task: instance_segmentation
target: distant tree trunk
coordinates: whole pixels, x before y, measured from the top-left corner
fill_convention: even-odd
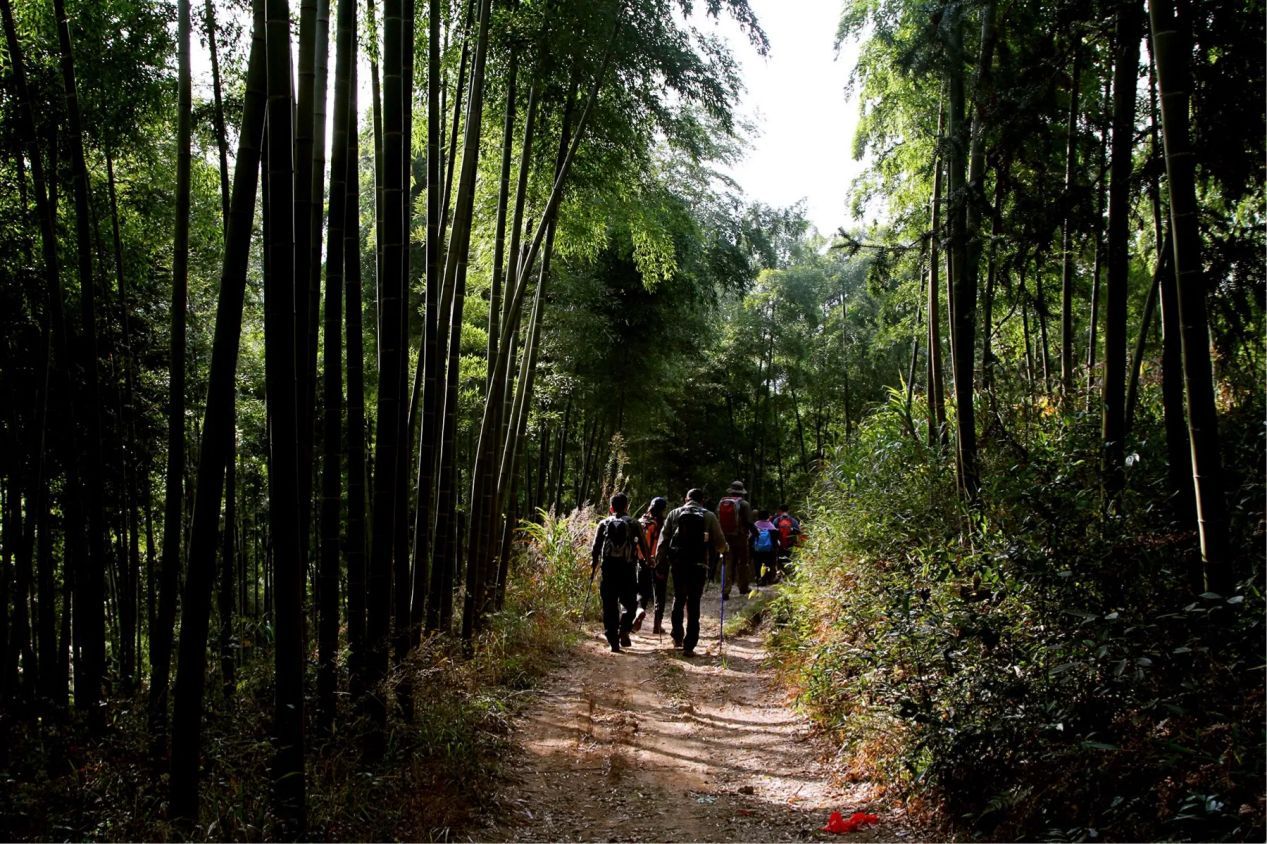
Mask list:
[[[381,684],[386,677],[392,604],[391,599],[398,496],[397,468],[404,413],[401,373],[406,282],[403,260],[406,244],[403,195],[405,167],[403,124],[403,32],[401,0],[385,0],[383,18],[383,160],[382,275],[379,280],[379,378],[374,461],[373,517],[367,585],[367,704],[372,726],[366,737],[366,754],[373,759],[382,753],[386,736],[386,702]]]
[[[984,181],[983,127],[971,132],[965,117],[962,33],[963,23],[957,11],[951,30],[950,114],[948,124],[950,151],[948,191],[952,198],[951,229],[952,270],[954,300],[952,310],[954,329],[952,341],[957,418],[957,464],[960,489],[966,500],[975,505],[979,497],[979,476],[974,406],[975,325],[978,267],[980,246],[978,238],[981,200],[978,196]],[[988,2],[982,10],[982,33],[975,92],[979,124],[984,110],[985,90],[989,83],[994,41],[994,3]],[[965,157],[968,161],[968,180],[964,181]]]
[[[572,396],[569,392],[566,402],[563,421],[561,430],[557,438],[557,450],[554,491],[551,501],[551,511],[558,514],[562,507],[562,494],[565,480],[566,454],[567,445],[571,432]]]
[[[1171,510],[1179,521],[1195,529],[1195,508],[1191,460],[1185,411],[1181,345],[1175,273],[1173,265],[1173,242],[1171,233],[1164,223],[1159,174],[1155,174],[1149,184],[1149,197],[1153,218],[1154,238],[1159,250],[1156,289],[1159,294],[1162,327],[1161,376],[1163,411],[1167,456],[1167,472]],[[1150,35],[1147,41],[1150,52],[1149,79],[1150,153],[1156,160],[1164,162],[1164,151],[1161,137],[1155,66],[1155,52]]]
[[[205,0],[204,17],[211,65],[214,109],[213,114],[214,128],[219,158],[219,167],[222,213],[226,240],[230,220],[230,181],[228,165],[228,147],[222,96],[222,90],[217,39],[217,28],[213,0]]]
[[[993,345],[993,335],[994,329],[993,314],[996,295],[996,284],[998,272],[997,245],[999,237],[991,237],[986,260],[986,278],[981,307],[982,313],[981,348],[981,382],[983,389],[989,392],[992,402],[994,397],[995,369],[996,358]],[[993,231],[997,236],[1002,230],[1000,207],[1002,203],[1004,178],[996,175],[993,207],[990,216]]]
[[[422,426],[419,438],[413,556],[412,564],[414,585],[411,620],[413,643],[419,643],[428,599],[433,600],[430,566],[433,533],[437,447],[440,433],[438,415],[441,406],[439,310],[441,280],[441,147],[440,0],[428,0],[427,175],[427,235],[425,261],[425,308],[423,338],[423,368]]]
[[[1048,327],[1048,305],[1043,284],[1044,268],[1044,262],[1041,257],[1036,260],[1035,273],[1035,313],[1039,326],[1039,334],[1042,370],[1045,394],[1050,395],[1052,391],[1052,377],[1050,361],[1050,347]]]
[[[149,726],[156,756],[166,750],[168,692],[181,563],[183,532],[183,474],[186,457],[184,424],[186,335],[192,120],[192,81],[190,65],[190,0],[178,0],[178,137],[176,190],[175,255],[173,262],[168,423],[168,452],[164,506],[164,522],[160,582],[158,630],[153,633],[151,645],[152,672],[150,698]],[[195,802],[186,807],[175,807],[175,813],[191,815],[197,809]],[[218,492],[214,500],[218,509],[220,498]]]
[[[1130,362],[1125,404],[1125,430],[1128,434],[1132,430],[1135,411],[1138,399],[1138,390],[1143,358],[1146,348],[1148,335],[1152,331],[1161,279],[1164,274],[1173,271],[1170,265],[1170,257],[1167,253],[1172,251],[1169,235],[1160,246],[1157,266],[1147,293],[1136,342]]]
[[[130,594],[123,604],[121,621],[125,632],[132,632],[132,642],[125,634],[120,655],[120,676],[124,690],[131,691],[140,681],[138,659],[141,649],[139,617],[139,535],[137,457],[135,357],[132,342],[126,279],[123,263],[123,249],[112,159],[107,150],[105,157],[111,214],[112,242],[119,301],[124,378],[122,407],[119,413],[125,433],[125,447],[122,454],[121,471],[126,501],[125,523],[128,545],[125,562],[126,580],[131,586]]]
[[[1159,293],[1162,328],[1161,377],[1164,428],[1167,442],[1168,478],[1172,493],[1172,510],[1180,521],[1192,527],[1196,514],[1192,467],[1185,408],[1181,331],[1181,325],[1174,265],[1171,259],[1166,261],[1167,269],[1159,278]]]
[[[301,481],[307,479],[308,490],[301,489],[301,509],[305,565],[311,567],[314,582],[313,627],[319,628],[320,585],[319,562],[310,550],[315,540],[319,542],[319,525],[313,514],[313,485],[316,481],[314,454],[317,390],[317,367],[321,297],[322,243],[326,221],[325,200],[326,142],[329,40],[329,0],[318,0],[316,34],[317,46],[314,59],[313,144],[308,223],[309,227],[307,281],[297,276],[297,285],[306,286],[308,299],[307,347],[303,375],[306,388],[301,407],[307,418],[301,417],[301,441],[307,446],[301,453]]]
[[[1169,190],[1178,304],[1196,507],[1206,589],[1226,595],[1234,586],[1218,435],[1210,355],[1199,225],[1194,179],[1194,159],[1189,133],[1189,101],[1192,85],[1188,64],[1191,41],[1191,22],[1186,16],[1177,18],[1168,0],[1149,0],[1157,69]]]
[[[75,706],[88,715],[90,732],[99,732],[105,728],[105,714],[100,704],[105,676],[106,644],[104,604],[107,551],[105,533],[103,443],[101,426],[95,281],[92,256],[90,185],[83,147],[83,137],[69,24],[63,0],[54,0],[60,50],[60,59],[67,112],[73,188],[76,212],[76,232],[85,381],[81,412],[87,425],[83,486],[88,541],[86,558],[80,559],[75,572],[75,635],[81,645],[75,673]]]
[[[506,228],[510,189],[511,160],[513,156],[518,66],[518,51],[512,43],[507,83],[507,93],[503,127],[500,168],[498,183],[498,199],[495,222],[493,269],[489,308],[486,381],[491,381],[495,364],[502,306],[502,288],[506,273]],[[513,259],[517,262],[518,256],[511,253]]]
[[[307,221],[295,218],[290,43],[290,18],[286,0],[266,0],[266,33],[268,68],[268,157],[266,217],[269,221],[268,242],[268,270],[265,280],[265,360],[266,394],[270,424],[269,506],[273,560],[275,699],[273,733],[276,751],[273,766],[275,808],[288,836],[301,836],[305,825],[304,727],[304,562],[300,534],[300,472],[298,446],[298,389],[294,314],[304,293],[295,273],[295,227]]]
[[[478,4],[478,29],[472,61],[469,97],[466,114],[461,173],[456,195],[456,201],[445,266],[446,284],[450,278],[456,278],[450,327],[450,378],[456,379],[458,374],[456,364],[459,348],[467,266],[473,215],[475,182],[479,159],[484,95],[484,77],[489,35],[491,0],[481,0]],[[467,576],[468,604],[482,589],[482,583],[474,582]],[[450,420],[450,410],[456,411],[456,393],[450,388],[450,394],[455,400],[451,406],[446,400],[446,429]],[[443,505],[444,512],[456,512],[456,486],[451,490],[452,504]],[[475,573],[478,582],[479,558],[472,558],[469,570]],[[460,553],[460,537],[452,550]],[[466,626],[464,613],[464,634]]]
[[[10,0],[0,0],[0,6],[17,107],[20,132],[31,167],[48,300],[48,319],[52,351],[45,363],[49,394],[54,388],[62,391],[61,404],[67,407],[60,424],[54,423],[57,430],[65,430],[71,442],[65,444],[69,453],[74,454],[73,402],[68,355],[68,342],[57,243],[56,222],[51,193],[53,185],[46,178],[35,132],[34,107],[28,86],[22,49],[18,40]],[[45,460],[51,394],[45,401],[42,411],[39,456],[31,503],[37,538],[37,611],[38,685],[40,694],[56,711],[64,707],[67,681],[57,649],[55,594],[56,590],[49,506],[49,486]],[[78,511],[78,489],[68,483],[65,497],[68,510]],[[50,151],[55,157],[56,146],[51,144]]]
[[[201,751],[201,726],[211,595],[215,577],[216,538],[226,471],[233,458],[235,377],[260,160],[260,145],[264,130],[266,65],[262,5],[257,0],[250,60],[231,205],[230,225],[223,263],[196,484],[195,505],[191,521],[188,574],[184,585],[182,631],[174,699],[171,765],[171,811],[176,818],[195,819],[198,811],[198,762]],[[232,506],[226,506],[226,530],[231,532]]]
[[[1106,511],[1118,512],[1125,483],[1124,467],[1126,347],[1129,259],[1130,181],[1134,148],[1134,128],[1141,28],[1141,8],[1138,0],[1121,0],[1117,11],[1115,62],[1113,86],[1114,106],[1112,147],[1110,168],[1104,368],[1102,388],[1102,463],[1103,503]]]
[[[366,427],[364,402],[361,257],[360,246],[359,136],[356,130],[357,70],[354,60],[349,69],[348,113],[349,121],[344,241],[347,353],[347,451],[348,455],[347,544],[347,612],[350,688],[354,700],[359,702],[364,689],[366,608]]]
[[[349,158],[349,135],[356,130],[356,114],[351,111],[351,66],[356,60],[356,3],[346,2],[338,4],[334,89],[333,139],[329,207],[329,239],[324,297],[323,434],[320,571],[318,653],[318,730],[327,735],[332,731],[336,714],[336,696],[338,681],[339,571],[341,511],[342,344],[344,253],[344,230],[349,214],[347,202],[349,180],[358,179],[357,163]]]
[[[236,537],[236,431],[231,420],[227,458],[224,502],[222,563],[218,589],[217,607],[220,624],[220,662],[223,698],[227,702],[232,702],[236,685],[235,672],[235,651],[233,639],[233,628],[237,542]],[[231,419],[235,416],[235,407],[230,410]]]
[[[963,290],[963,276],[968,253],[966,228],[965,175],[969,136],[966,120],[962,9],[950,9],[948,57],[950,63],[948,84],[949,112],[947,122],[947,192],[949,196],[948,222],[950,293],[948,300],[950,313],[952,373],[957,412],[956,461],[958,484],[961,493],[973,500],[977,483],[975,463],[975,429],[972,400],[971,378],[973,354],[971,345],[965,350],[964,330],[956,311],[975,307],[975,291]],[[972,343],[971,335],[965,341]]]
[[[520,476],[517,467],[520,457],[519,446],[524,440],[531,403],[539,353],[540,323],[544,287],[549,274],[549,265],[553,249],[554,223],[550,222],[551,231],[547,233],[540,274],[529,323],[519,380],[519,387],[507,432],[507,438],[502,450],[502,459],[498,477],[498,497],[495,505],[498,510],[514,509]],[[504,603],[513,533],[513,519],[507,518],[497,558],[498,562],[495,597],[495,608],[500,610]]]
[[[457,74],[453,85],[454,97],[448,151],[443,165],[444,191],[441,212],[439,218],[439,241],[444,243],[450,215],[454,173],[456,169],[458,135],[462,114],[463,94],[467,87],[467,68],[470,55],[470,32],[472,17],[476,7],[476,0],[464,0],[464,23],[461,30],[463,43]]]
[[[937,145],[939,149],[935,156],[933,168],[933,188],[930,212],[930,256],[928,290],[928,337],[927,374],[929,419],[928,440],[930,447],[946,444],[946,420],[941,339],[940,282],[939,276],[940,260],[940,248],[944,235],[941,220],[941,191],[945,158],[941,150],[945,143],[944,132],[945,114],[944,101],[939,102]]]
[[[294,266],[297,289],[295,300],[295,355],[299,388],[298,436],[300,555],[306,570],[311,561],[310,547],[312,498],[313,412],[315,386],[319,284],[322,185],[324,172],[325,88],[324,70],[328,51],[328,0],[303,0],[300,5],[299,48],[297,67],[297,94],[294,131]]]
[[[1061,337],[1060,361],[1061,367],[1061,388],[1062,400],[1066,408],[1070,408],[1073,400],[1074,357],[1073,340],[1073,290],[1075,282],[1073,247],[1073,212],[1074,194],[1077,184],[1077,125],[1079,113],[1079,101],[1082,52],[1080,38],[1073,46],[1073,64],[1071,72],[1070,97],[1066,134],[1066,160],[1064,210],[1062,225]]]
[[[1097,205],[1095,221],[1095,252],[1089,320],[1087,364],[1087,408],[1091,409],[1093,401],[1099,319],[1102,271],[1105,260],[1105,246],[1102,234],[1106,206],[1108,163],[1109,126],[1111,122],[1108,103],[1110,95],[1111,76],[1106,76],[1104,83],[1102,101],[1105,105],[1106,112],[1102,126],[1099,161],[1099,177],[1097,192]]]

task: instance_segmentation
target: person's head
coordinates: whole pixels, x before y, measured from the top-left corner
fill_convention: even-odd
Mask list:
[[[663,497],[657,496],[652,499],[648,508],[648,512],[655,518],[661,518],[668,507],[668,501]]]
[[[789,510],[789,506],[786,504],[780,504],[777,509],[779,513],[787,513]]]
[[[611,511],[616,514],[624,514],[628,509],[628,496],[622,492],[616,492],[610,499],[610,503]]]
[[[766,510],[757,510],[757,516],[758,520],[768,520],[770,513]]]
[[[686,502],[691,503],[700,504],[704,499],[704,490],[697,488],[691,488],[686,495]]]
[[[742,481],[736,480],[729,485],[727,492],[728,495],[737,496],[747,496],[747,491]]]

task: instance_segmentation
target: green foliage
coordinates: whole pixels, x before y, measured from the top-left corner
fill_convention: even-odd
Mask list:
[[[860,767],[940,804],[947,822],[991,838],[1137,838],[1254,839],[1262,835],[1263,752],[1262,588],[1261,525],[1242,522],[1239,546],[1246,550],[1242,586],[1234,596],[1194,595],[1186,586],[1197,572],[1193,536],[1173,525],[1166,510],[1151,505],[1159,479],[1159,446],[1141,442],[1131,480],[1135,497],[1126,520],[1105,523],[1095,492],[1095,433],[1085,418],[1043,413],[1025,427],[1010,419],[989,451],[983,511],[976,517],[956,506],[952,460],[911,436],[895,412],[869,416],[857,438],[835,456],[816,491],[794,577],[776,602],[773,642],[806,707],[854,751]],[[1261,439],[1241,457],[1261,461]]]

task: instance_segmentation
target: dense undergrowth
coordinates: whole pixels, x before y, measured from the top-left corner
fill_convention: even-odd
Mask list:
[[[773,645],[804,706],[852,752],[855,776],[875,776],[911,805],[924,805],[949,836],[1059,840],[1264,840],[1264,664],[1262,408],[1255,402],[1223,427],[1240,581],[1234,595],[1202,594],[1194,529],[1179,523],[1166,505],[1162,432],[1146,408],[1137,421],[1124,516],[1103,518],[1097,484],[1097,420],[1027,403],[1010,419],[990,407],[983,451],[983,505],[975,532],[956,499],[953,458],[914,439],[899,410],[876,412],[827,468],[808,511],[809,540],[797,558],[796,574],[774,605]]]
[[[468,657],[456,639],[434,636],[389,678],[388,685],[412,684],[413,718],[408,720],[393,706],[385,756],[371,765],[361,761],[361,730],[348,695],[341,696],[350,716],[336,721],[351,727],[328,738],[308,733],[308,836],[317,840],[449,840],[456,829],[472,826],[489,803],[508,744],[509,719],[533,684],[552,668],[574,638],[585,600],[592,513],[583,509],[559,520],[549,515],[528,530],[509,583],[505,610],[493,616]],[[109,732],[100,739],[86,741],[82,723],[14,720],[0,726],[0,840],[264,840],[278,835],[268,787],[272,750],[267,729],[272,719],[271,654],[260,648],[244,662],[232,705],[212,694],[205,729],[201,818],[193,828],[177,828],[166,822],[167,774],[150,763],[143,694],[112,707]],[[309,714],[315,704],[315,683],[308,693]]]

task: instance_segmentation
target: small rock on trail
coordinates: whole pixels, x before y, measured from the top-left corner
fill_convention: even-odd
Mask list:
[[[682,658],[668,638],[642,632],[622,654],[611,654],[596,624],[518,719],[506,785],[496,799],[491,825],[468,832],[479,841],[709,841],[904,840],[913,836],[900,812],[882,810],[874,802],[881,791],[870,783],[843,783],[832,777],[834,747],[813,732],[807,720],[794,712],[773,680],[759,632],[726,639],[723,652],[718,639],[717,592],[706,593],[701,641],[694,659]],[[819,831],[834,809],[846,814],[863,809],[880,815],[880,824],[842,837]]]

